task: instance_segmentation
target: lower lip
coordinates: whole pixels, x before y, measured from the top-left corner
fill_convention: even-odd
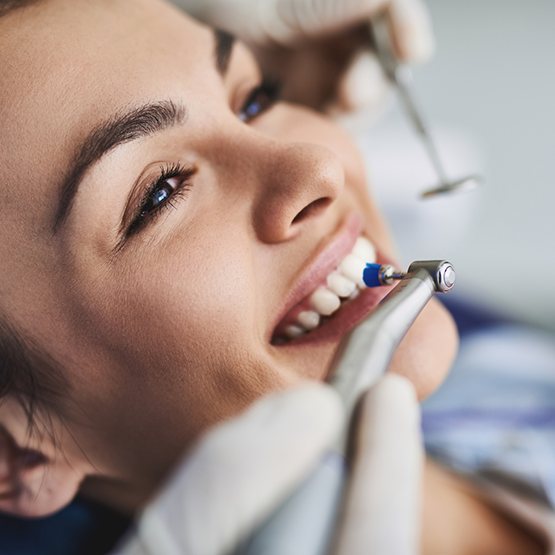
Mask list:
[[[346,303],[331,317],[327,321],[314,331],[308,333],[300,338],[292,340],[276,346],[280,348],[289,347],[300,347],[317,343],[334,343],[340,341],[345,334],[365,317],[391,290],[393,286],[386,286],[382,287],[370,288],[365,289],[354,299]]]

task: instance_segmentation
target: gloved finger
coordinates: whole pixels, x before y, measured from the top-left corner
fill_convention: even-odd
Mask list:
[[[423,43],[422,33],[429,31],[429,18],[421,0],[173,0],[179,5],[196,17],[214,26],[228,30],[248,42],[263,44],[270,42],[288,45],[301,38],[331,35],[370,18],[386,10],[393,9],[392,22],[394,33],[408,32],[410,36],[405,40],[399,38],[399,51],[402,59],[413,59],[413,50]]]
[[[271,42],[288,45],[302,37],[323,36],[332,34],[370,17],[381,11],[389,4],[390,0],[173,0],[179,5],[196,17],[214,26],[223,28],[235,34],[245,41],[260,44]]]
[[[260,0],[259,5],[259,14],[260,22],[268,37],[282,44],[287,44],[303,37],[319,37],[334,34],[369,18],[385,9],[391,0]]]
[[[377,383],[364,398],[361,408],[359,423],[355,438],[355,460],[347,497],[344,518],[334,555],[392,555],[414,555],[418,553],[420,501],[420,492],[422,476],[423,452],[420,428],[420,412],[414,388],[407,379],[389,373]]]
[[[338,115],[342,113],[364,109],[369,112],[373,112],[379,109],[394,88],[388,79],[375,53],[369,50],[361,50],[355,56],[345,71],[338,85],[336,96],[332,104],[326,110],[331,115]]]
[[[288,44],[302,37],[320,37],[333,34],[371,18],[385,11],[390,21],[392,36],[396,52],[400,60],[411,62],[424,62],[433,54],[434,40],[429,12],[422,0],[320,0],[316,1],[302,0],[260,0],[258,14],[260,25],[268,37],[282,44]]]
[[[387,97],[393,90],[393,86],[382,67],[377,56],[370,50],[361,50],[355,56],[341,77],[333,103],[329,106],[327,112],[333,115],[364,109],[368,113],[377,113]],[[386,13],[386,20],[389,30],[391,45],[397,57],[401,60],[409,62],[424,62],[433,54],[434,44],[429,14],[424,4],[419,0],[391,0]]]
[[[263,399],[241,416],[211,431],[185,461],[157,499],[146,508],[139,522],[139,534],[148,551],[158,555],[190,554],[215,555],[229,552],[245,534],[262,521],[312,469],[338,433],[343,419],[343,409],[338,396],[331,388],[322,384],[313,384]]]
[[[422,0],[391,0],[387,12],[393,45],[396,55],[400,60],[411,63],[423,63],[433,56],[435,48],[435,43],[429,11]]]

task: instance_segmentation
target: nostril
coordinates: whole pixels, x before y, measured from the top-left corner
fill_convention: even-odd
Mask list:
[[[332,199],[328,197],[324,197],[314,201],[309,204],[298,213],[292,221],[292,224],[300,223],[302,221],[313,216],[316,216],[327,208],[332,201]]]

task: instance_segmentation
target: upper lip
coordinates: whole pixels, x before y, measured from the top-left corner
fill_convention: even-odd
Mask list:
[[[350,213],[343,221],[327,242],[317,251],[313,255],[287,296],[273,324],[271,332],[273,334],[277,326],[289,311],[311,293],[339,264],[344,257],[351,252],[357,239],[363,231],[362,218],[356,213]]]

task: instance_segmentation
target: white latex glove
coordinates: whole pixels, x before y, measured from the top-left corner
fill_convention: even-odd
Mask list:
[[[231,553],[241,540],[267,517],[307,475],[325,453],[342,425],[343,409],[337,394],[328,386],[315,384],[263,399],[238,418],[222,425],[210,432],[181,466],[159,495],[144,511],[131,538],[115,555],[222,555]],[[419,410],[412,384],[397,376],[386,376],[366,396],[357,435],[357,454],[345,512],[338,537],[336,555],[380,554],[413,555],[418,552],[419,504],[422,452],[419,425]]]
[[[386,374],[366,395],[362,404],[358,428],[355,435],[355,456],[353,474],[349,487],[344,516],[335,555],[417,555],[420,551],[420,520],[424,454],[420,423],[420,409],[413,385],[405,378],[392,374]]]
[[[172,0],[192,15],[212,25],[229,31],[248,43],[262,47],[279,45],[291,49],[298,49],[301,62],[308,61],[314,65],[314,53],[310,52],[311,60],[307,60],[306,44],[317,40],[320,47],[322,39],[349,35],[349,30],[385,11],[389,23],[393,45],[400,60],[411,63],[421,63],[430,58],[434,50],[434,42],[428,10],[422,0]],[[330,108],[334,110],[351,110],[378,104],[389,89],[386,79],[376,58],[368,48],[356,48],[347,59],[335,87],[337,99]],[[291,60],[290,51],[285,64],[293,66],[292,72],[296,79],[302,70],[296,71],[298,64],[296,60]],[[336,50],[337,43],[333,43],[332,51]],[[277,64],[283,65],[281,58]]]

